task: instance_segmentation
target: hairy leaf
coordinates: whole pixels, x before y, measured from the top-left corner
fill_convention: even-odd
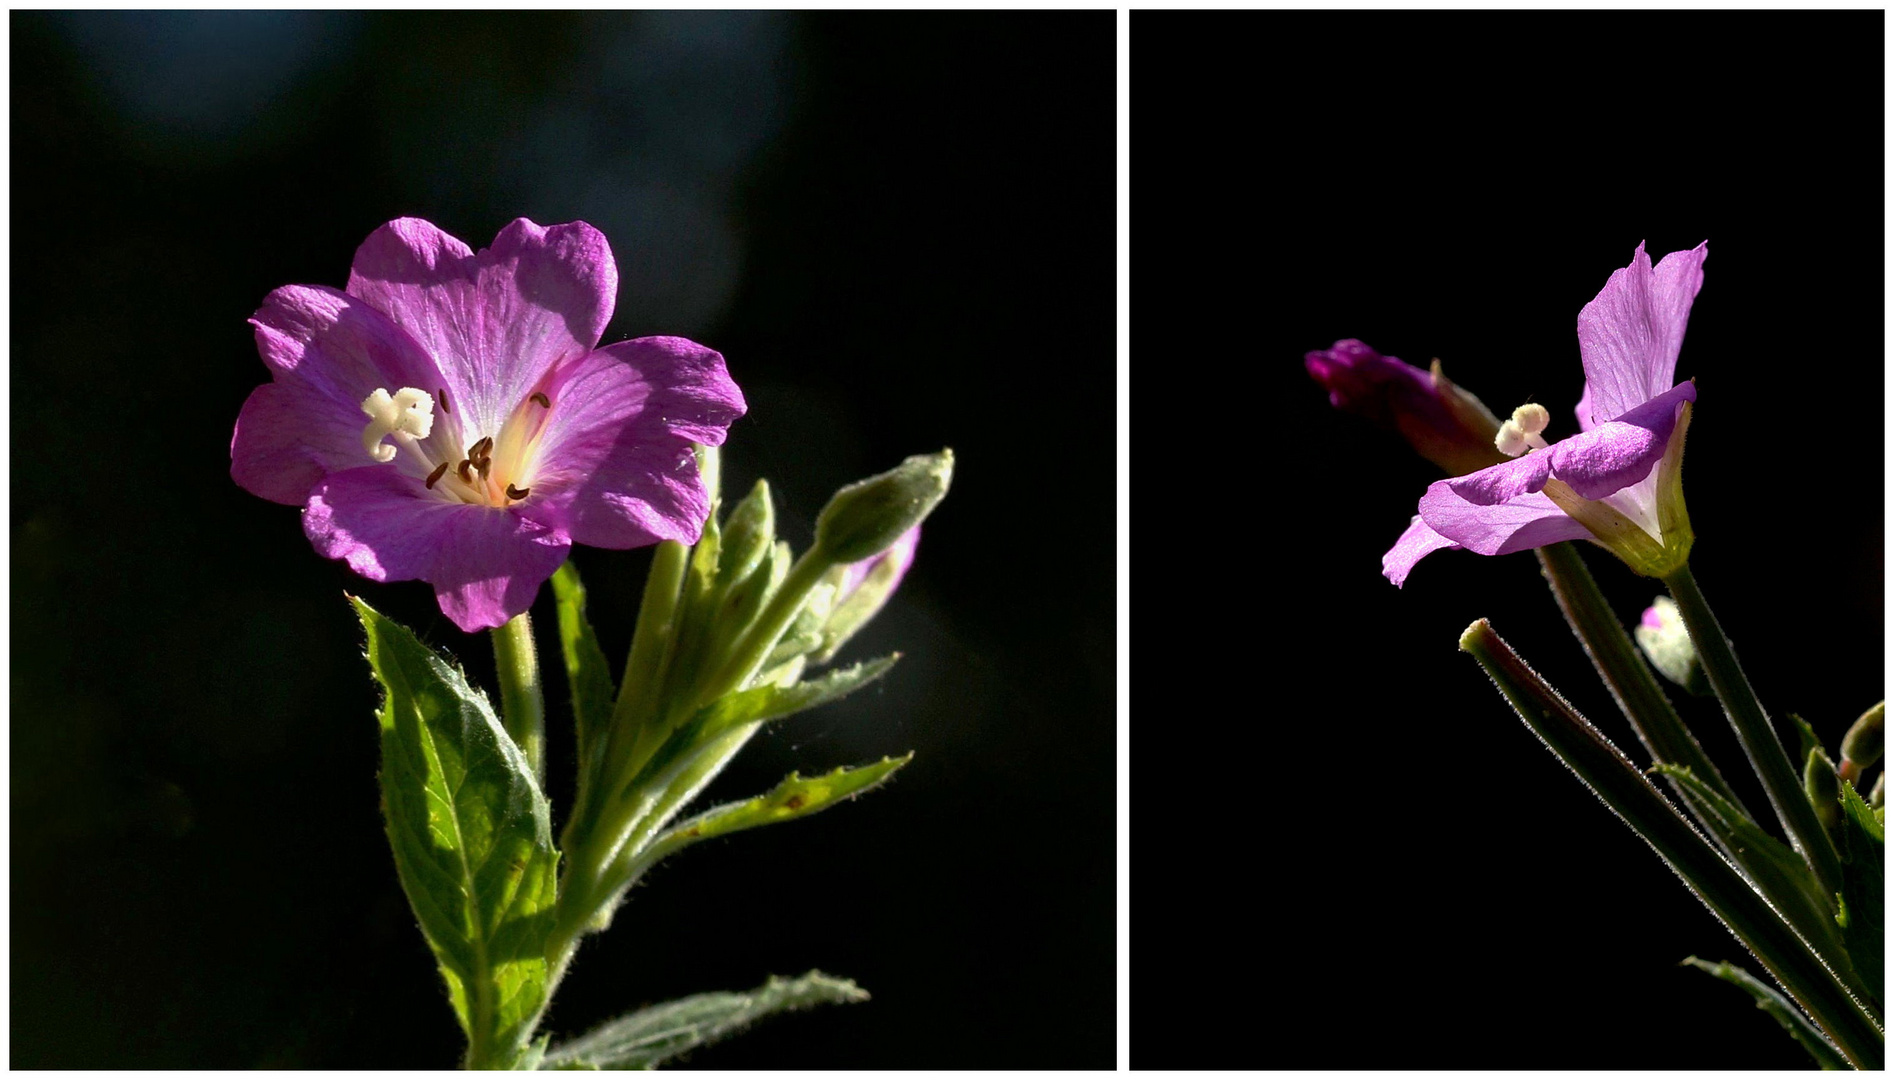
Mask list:
[[[767,794],[719,806],[686,820],[660,836],[636,858],[633,878],[665,857],[702,840],[813,814],[876,787],[912,759],[912,753],[858,768],[839,768],[825,775],[806,779],[793,772]]]
[[[1799,1043],[1805,1048],[1822,1070],[1844,1070],[1852,1068],[1839,1052],[1795,1006],[1774,989],[1742,969],[1727,962],[1711,963],[1692,956],[1682,962],[1747,991],[1754,999],[1756,1007],[1772,1016]]]
[[[410,631],[353,600],[367,634],[367,657],[385,692],[380,713],[384,812],[400,880],[445,976],[452,1001],[469,1041],[469,1063],[509,1064],[521,1055],[523,1038],[545,1002],[547,973],[544,945],[553,920],[558,856],[551,838],[549,808],[521,751],[503,729],[485,695],[467,683],[464,673],[418,641]]]
[[[853,982],[812,971],[794,980],[772,976],[764,986],[746,993],[721,992],[701,994],[646,1008],[604,1025],[590,1033],[551,1051],[545,1058],[545,1068],[595,1067],[617,1069],[651,1068],[688,1051],[734,1033],[761,1018],[774,1013],[827,1004],[853,1003],[867,1000],[869,995]]]

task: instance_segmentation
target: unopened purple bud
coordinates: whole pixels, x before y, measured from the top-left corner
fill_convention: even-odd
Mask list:
[[[1331,405],[1401,434],[1416,451],[1452,475],[1465,475],[1509,460],[1494,445],[1501,424],[1479,399],[1446,379],[1437,360],[1425,370],[1379,353],[1359,340],[1343,339],[1327,350],[1307,352],[1304,363],[1311,376],[1328,390]]]
[[[813,663],[825,663],[858,630],[877,614],[896,590],[914,560],[920,532],[918,523],[903,534],[885,551],[868,559],[845,565],[836,584],[832,611],[823,629],[823,643],[811,658]]]

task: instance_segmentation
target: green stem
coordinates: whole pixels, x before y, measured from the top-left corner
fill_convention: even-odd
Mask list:
[[[1825,894],[1831,897],[1840,890],[1842,877],[1837,855],[1801,785],[1799,771],[1794,768],[1722,630],[1687,565],[1663,579],[1677,603],[1709,681],[1792,843],[1813,871]]]
[[[537,655],[533,639],[530,615],[524,612],[491,632],[501,691],[503,725],[525,755],[536,779],[543,787],[544,702]]]
[[[1565,618],[1653,761],[1690,768],[1693,774],[1748,817],[1750,813],[1723,778],[1669,701],[1648,665],[1612,611],[1573,543],[1563,542],[1537,550],[1542,568]],[[1695,809],[1693,800],[1685,803]]]
[[[1881,1068],[1884,1053],[1881,1031],[1835,975],[1734,868],[1618,749],[1527,666],[1482,619],[1461,636],[1461,649],[1472,654],[1533,733],[1660,856],[1775,977],[1858,1068]]]

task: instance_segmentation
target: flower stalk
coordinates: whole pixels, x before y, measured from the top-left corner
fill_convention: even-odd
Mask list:
[[[1831,896],[1841,890],[1842,876],[1838,857],[1795,770],[1723,631],[1687,565],[1663,578],[1695,643],[1706,674],[1789,839],[1809,865],[1825,893]]]
[[[1685,767],[1739,810],[1749,813],[1682,720],[1612,611],[1574,545],[1567,541],[1538,549],[1542,570],[1564,617],[1654,762]],[[1695,803],[1685,801],[1696,812]]]
[[[545,713],[540,672],[529,613],[521,613],[491,631],[501,692],[502,722],[531,765],[535,780],[544,786],[543,750]]]

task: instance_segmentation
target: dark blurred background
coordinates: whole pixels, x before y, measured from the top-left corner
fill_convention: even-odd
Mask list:
[[[1871,13],[1134,12],[1133,404],[1140,427],[1138,549],[1176,568],[1140,578],[1133,735],[1133,1066],[1433,1068],[1810,1068],[1810,1059],[1738,990],[1677,964],[1686,955],[1744,961],[1742,946],[1526,730],[1455,641],[1481,615],[1640,763],[1642,752],[1554,608],[1533,557],[1435,553],[1396,591],[1378,569],[1436,471],[1397,438],[1333,410],[1302,368],[1303,353],[1351,336],[1423,367],[1433,358],[1502,416],[1527,399],[1547,404],[1563,438],[1582,384],[1575,316],[1644,240],[1655,257],[1708,240],[1710,255],[1677,370],[1700,388],[1684,472],[1699,578],[1771,713],[1800,712],[1833,748],[1855,716],[1883,695],[1883,16]],[[1683,699],[1678,707],[1752,808],[1766,803],[1713,699]],[[1587,560],[1621,618],[1632,623],[1662,588],[1588,547]]]
[[[726,491],[771,479],[784,534],[800,547],[830,490],[919,452],[954,447],[959,473],[899,597],[848,651],[859,659],[900,648],[907,658],[879,687],[760,736],[707,796],[747,797],[796,768],[806,773],[916,750],[916,760],[882,791],[811,820],[703,846],[659,869],[573,968],[548,1025],[567,1036],[642,1004],[818,968],[859,979],[874,1001],[777,1019],[689,1060],[695,1067],[1110,1067],[1114,1061],[1113,692],[1114,51],[1111,13],[520,15],[132,12],[12,15],[12,1065],[23,1067],[443,1067],[457,1061],[460,1037],[396,879],[377,811],[374,698],[343,589],[356,590],[491,681],[488,642],[455,632],[422,584],[371,585],[312,553],[293,510],[251,497],[228,480],[228,441],[240,403],[266,377],[245,320],[272,287],[345,282],[355,246],[386,219],[419,215],[480,248],[511,218],[591,221],[613,244],[622,283],[607,341],[651,333],[685,334],[723,351],[751,406],[726,448]],[[649,552],[576,551],[607,654],[622,660]],[[570,736],[557,666],[548,669],[555,802],[570,800]]]

